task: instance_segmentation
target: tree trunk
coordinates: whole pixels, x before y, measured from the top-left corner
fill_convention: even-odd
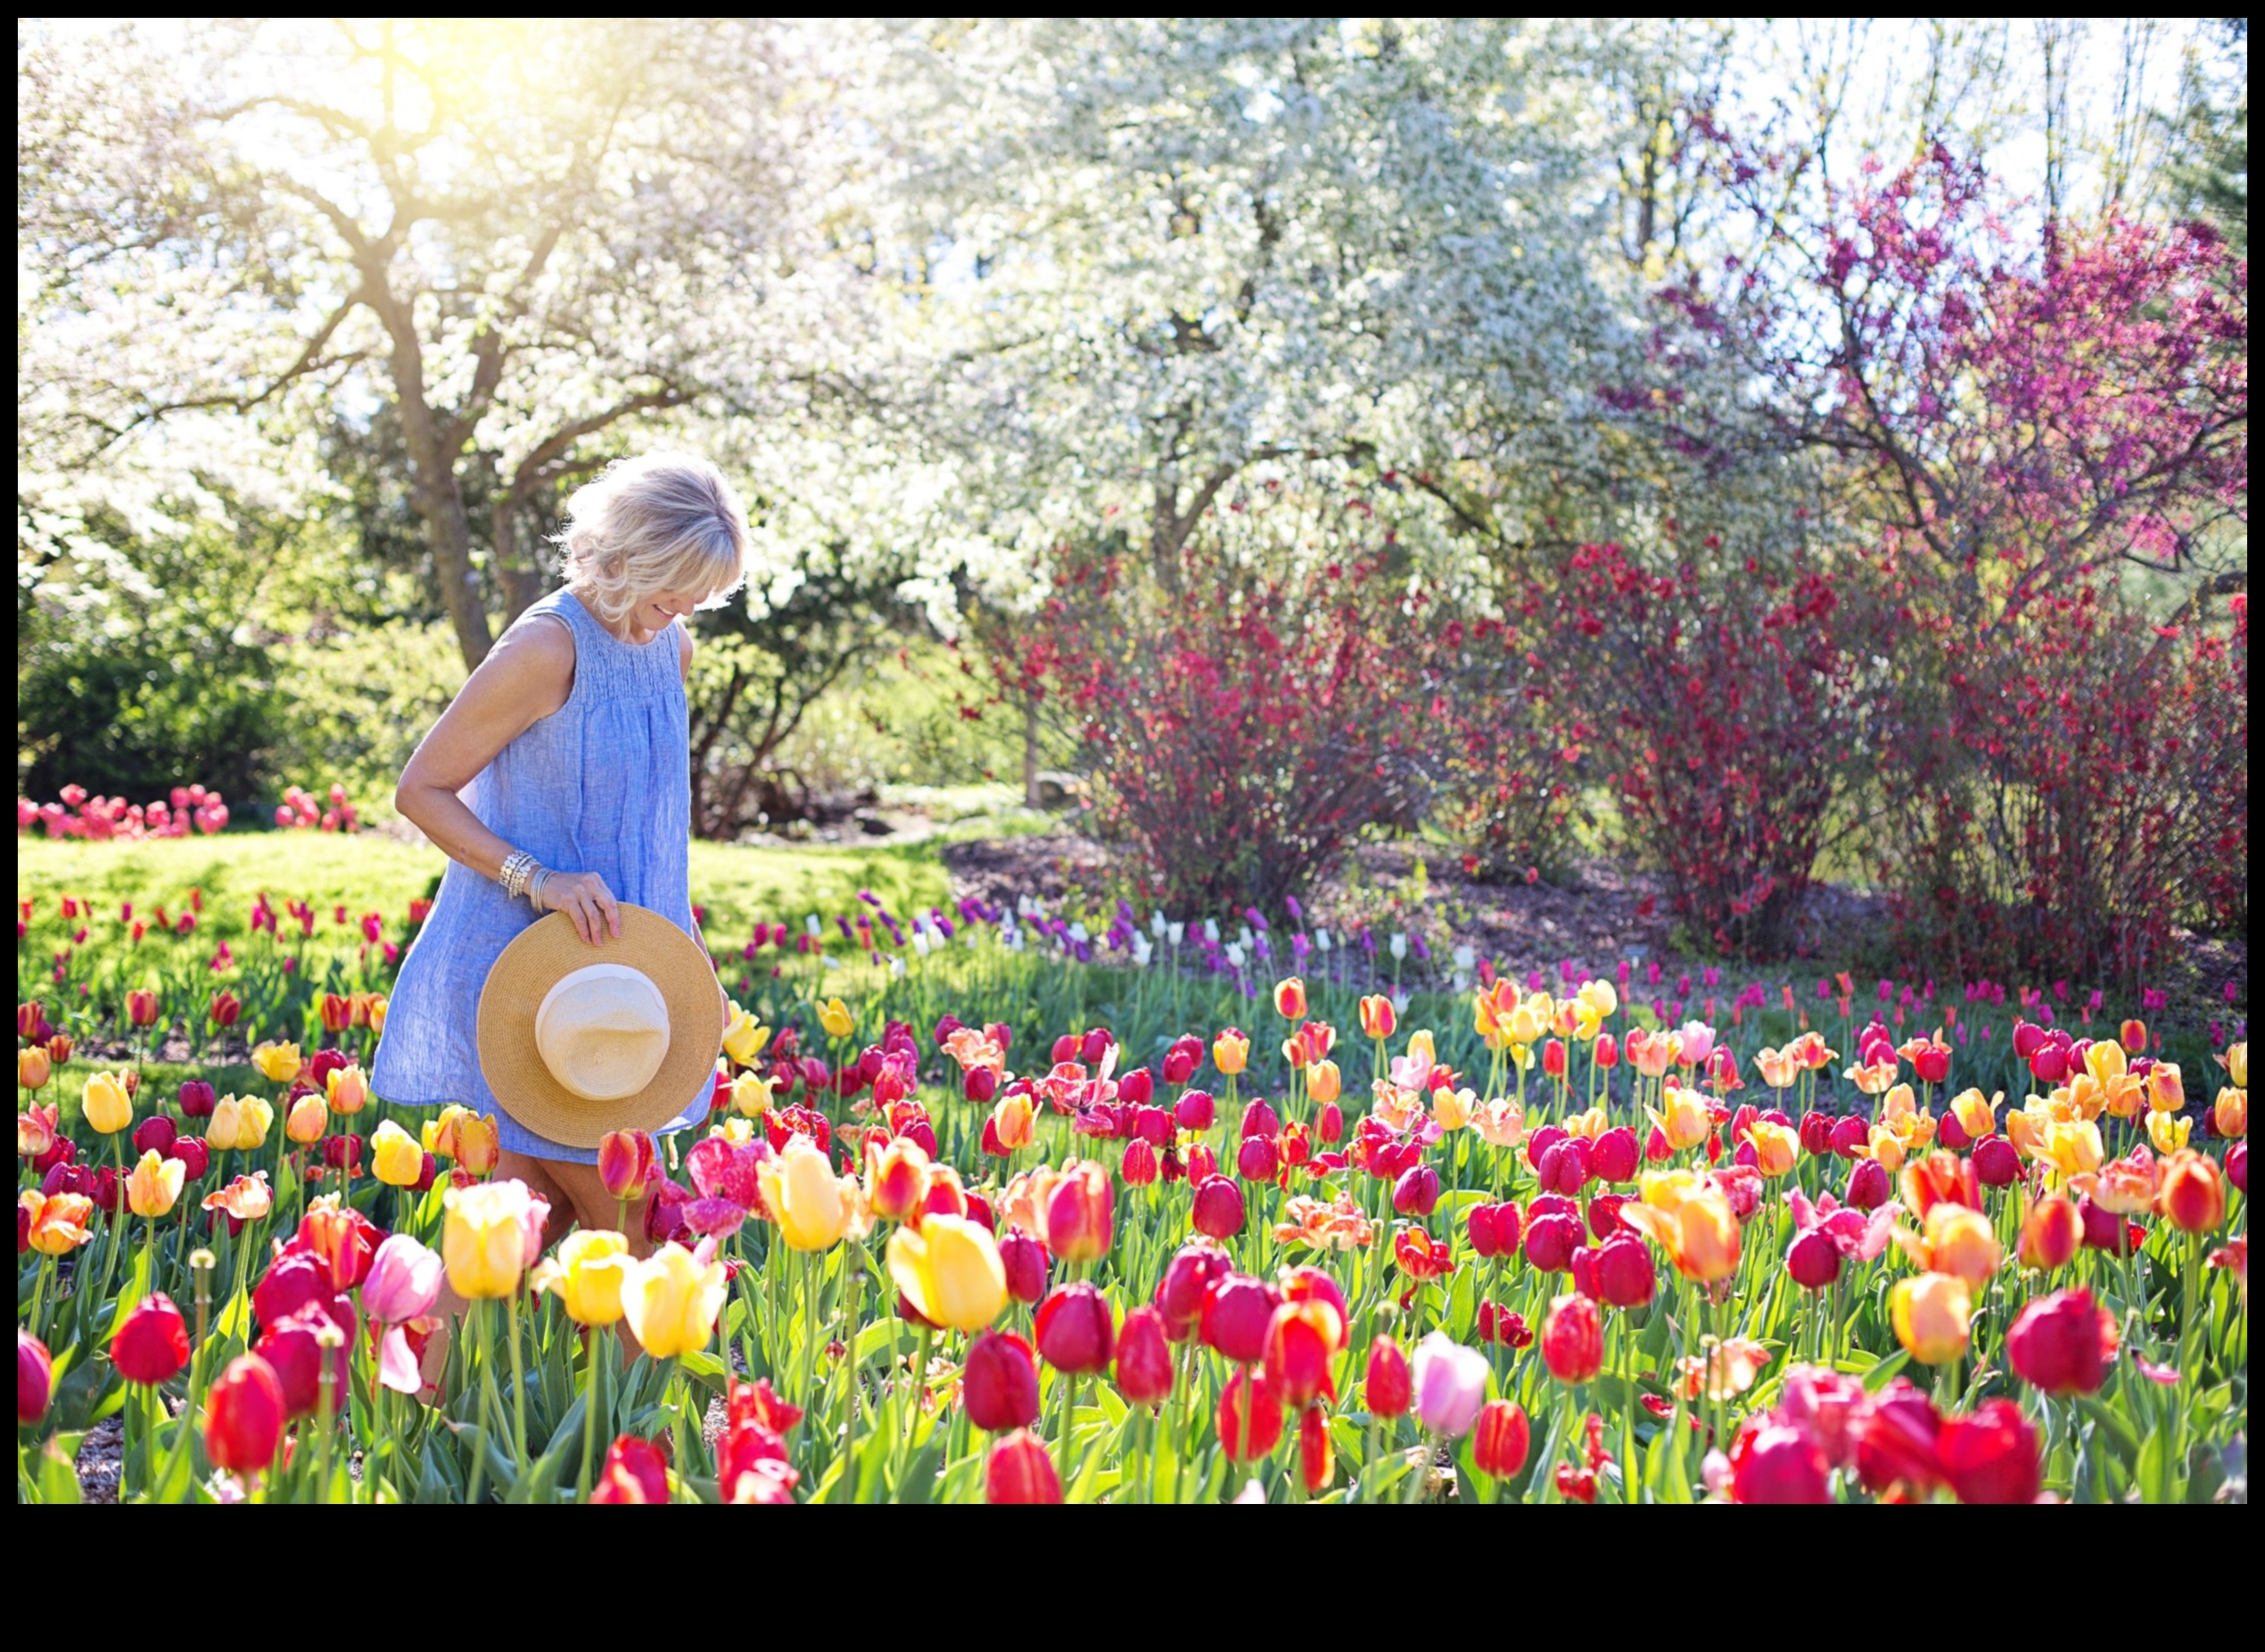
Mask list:
[[[1039,726],[1035,694],[1026,694],[1025,699],[1023,775],[1025,790],[1025,806],[1033,809],[1040,807],[1038,788]]]

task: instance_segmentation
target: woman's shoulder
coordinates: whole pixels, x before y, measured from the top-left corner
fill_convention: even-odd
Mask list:
[[[511,624],[493,645],[479,670],[499,686],[562,703],[572,686],[576,662],[576,643],[567,621],[556,612],[530,610]]]
[[[688,676],[695,648],[695,641],[690,627],[680,619],[673,622],[678,635],[680,669]]]

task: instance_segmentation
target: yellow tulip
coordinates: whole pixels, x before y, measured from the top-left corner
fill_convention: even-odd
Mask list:
[[[1432,1110],[1434,1121],[1444,1133],[1462,1130],[1472,1122],[1476,1101],[1475,1093],[1467,1089],[1459,1090],[1443,1087],[1432,1092]]]
[[[281,1085],[292,1082],[299,1074],[301,1064],[301,1052],[296,1043],[267,1041],[257,1045],[251,1054],[252,1064],[259,1073],[272,1082]]]
[[[2158,1154],[2167,1157],[2186,1147],[2192,1129],[2193,1120],[2167,1112],[2151,1111],[2147,1115],[2147,1132],[2150,1141]]]
[[[1931,1271],[1956,1276],[1973,1290],[1983,1290],[2004,1258],[1990,1220],[1980,1212],[1948,1201],[1931,1206],[1925,1217],[1923,1265]]]
[[[1766,1083],[1776,1089],[1787,1089],[1797,1081],[1800,1070],[1800,1064],[1790,1050],[1765,1048],[1757,1050],[1754,1059],[1756,1068]]]
[[[367,1013],[368,1025],[373,1031],[382,1035],[384,1029],[389,1000],[385,995],[371,995]]]
[[[788,1247],[798,1251],[815,1252],[829,1248],[844,1236],[851,1213],[849,1202],[824,1153],[808,1137],[795,1134],[777,1157],[759,1166],[759,1182],[766,1205]]]
[[[370,1140],[374,1172],[379,1180],[392,1187],[413,1188],[423,1176],[424,1152],[417,1139],[409,1136],[397,1122],[389,1118],[381,1123]]]
[[[1668,1089],[1664,1095],[1665,1111],[1647,1106],[1648,1114],[1675,1151],[1686,1151],[1703,1144],[1713,1127],[1704,1097],[1695,1090],[1676,1087]]]
[[[208,1147],[214,1150],[257,1148],[263,1144],[274,1117],[272,1105],[263,1098],[229,1096],[219,1098],[207,1124],[205,1138]]]
[[[2244,1040],[2232,1044],[2227,1050],[2221,1059],[2226,1071],[2235,1087],[2246,1090],[2246,1044]]]
[[[333,1111],[350,1115],[360,1111],[370,1099],[370,1091],[367,1076],[358,1064],[331,1071],[325,1077],[325,1092],[328,1105]]]
[[[720,1261],[702,1266],[688,1250],[670,1243],[643,1261],[628,1264],[619,1286],[620,1304],[639,1344],[655,1360],[701,1351],[709,1342],[726,1294],[726,1271]]]
[[[1322,1059],[1305,1067],[1305,1075],[1308,1096],[1316,1105],[1325,1105],[1338,1099],[1341,1092],[1341,1073],[1333,1060]]]
[[[1723,1192],[1710,1180],[1689,1171],[1646,1173],[1642,1179],[1642,1201],[1621,1206],[1620,1220],[1659,1244],[1680,1274],[1701,1283],[1710,1283],[1736,1271],[1742,1239],[1736,1217]]]
[[[292,1142],[308,1146],[322,1138],[326,1130],[328,1115],[326,1105],[321,1096],[310,1093],[301,1097],[292,1104],[285,1121],[285,1134]]]
[[[1758,1120],[1750,1126],[1749,1134],[1756,1151],[1757,1167],[1765,1178],[1775,1179],[1789,1173],[1797,1163],[1800,1142],[1797,1130],[1766,1120]]]
[[[1513,1045],[1528,1045],[1544,1036],[1548,1027],[1548,1000],[1545,995],[1537,993],[1534,999],[1520,1004],[1511,1014],[1502,1029]]]
[[[476,1300],[499,1300],[512,1295],[519,1287],[523,1275],[539,1250],[548,1205],[515,1179],[449,1188],[444,1197],[443,1259],[450,1285],[460,1296]]]
[[[2058,1176],[2064,1178],[2097,1171],[2103,1161],[2104,1152],[2097,1125],[2088,1121],[2052,1121],[2046,1125],[2035,1156]]]
[[[892,1236],[885,1254],[890,1275],[917,1311],[934,1323],[970,1334],[991,1324],[1004,1309],[1008,1296],[1002,1262],[992,1235],[977,1221],[930,1213],[917,1229],[901,1226]]]
[[[87,1076],[82,1092],[82,1114],[89,1128],[100,1134],[110,1135],[128,1129],[134,1121],[132,1102],[121,1073],[98,1072]]]
[[[1890,1293],[1890,1316],[1899,1342],[1915,1360],[1927,1364],[1941,1364],[1962,1357],[1968,1344],[1972,1297],[1965,1280],[1948,1274],[1931,1272],[1898,1281]]]
[[[453,1161],[457,1156],[458,1126],[463,1120],[475,1116],[469,1108],[452,1104],[443,1107],[434,1117],[424,1120],[420,1131],[422,1150]]]
[[[2085,1068],[2096,1081],[2105,1086],[2113,1079],[2122,1076],[2127,1069],[2126,1055],[2120,1043],[2111,1039],[2093,1041],[2087,1049],[2084,1060]]]
[[[819,1017],[821,1026],[830,1038],[838,1040],[849,1037],[854,1030],[854,1019],[840,998],[833,998],[819,1007]]]
[[[2146,1104],[2150,1110],[2158,1113],[2177,1113],[2185,1106],[2182,1072],[2176,1063],[2158,1062],[2150,1069],[2146,1077]]]
[[[1995,1111],[2005,1102],[2002,1091],[1985,1100],[1979,1089],[1968,1089],[1954,1098],[1950,1105],[1950,1111],[1971,1140],[1979,1141],[1996,1133],[1997,1127]]]
[[[992,1122],[1000,1146],[1010,1152],[1029,1145],[1034,1134],[1034,1110],[1029,1097],[1017,1094],[1002,1095],[993,1107]]]
[[[578,1324],[591,1327],[611,1326],[623,1316],[622,1287],[630,1269],[636,1265],[623,1235],[611,1231],[577,1229],[561,1243],[555,1256],[542,1260],[530,1278],[534,1291],[556,1294],[568,1316]]]
[[[745,1118],[760,1117],[769,1111],[772,1104],[771,1086],[768,1081],[752,1072],[740,1073],[733,1080],[729,1090],[730,1102],[734,1112]]]
[[[2218,1093],[2211,1110],[2212,1129],[2221,1137],[2230,1139],[2242,1139],[2246,1134],[2246,1089],[2223,1087]]]
[[[1238,1074],[1244,1071],[1248,1063],[1249,1041],[1247,1036],[1231,1029],[1221,1032],[1215,1038],[1212,1048],[1213,1058],[1219,1071],[1225,1075]]]
[[[749,1013],[735,1004],[722,1040],[722,1048],[735,1064],[744,1067],[753,1064],[766,1046],[770,1035],[768,1028],[758,1023]]]
[[[50,1054],[44,1047],[33,1046],[19,1050],[19,1087],[27,1090],[36,1092],[48,1083],[52,1075],[52,1063]]]
[[[147,1218],[161,1218],[169,1213],[180,1198],[186,1167],[180,1160],[165,1158],[153,1149],[145,1151],[127,1179],[126,1193],[128,1206],[134,1214]]]
[[[1879,1162],[1886,1171],[1892,1176],[1899,1171],[1907,1157],[1907,1151],[1902,1138],[1894,1129],[1884,1123],[1872,1127],[1866,1148],[1867,1155]]]
[[[1569,1134],[1594,1141],[1611,1127],[1604,1108],[1598,1106],[1567,1118],[1562,1125]]]

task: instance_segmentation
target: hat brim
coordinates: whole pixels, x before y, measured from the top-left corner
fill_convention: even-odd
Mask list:
[[[702,945],[655,911],[622,902],[620,937],[605,937],[595,948],[582,941],[565,913],[549,913],[513,940],[496,961],[483,985],[477,1011],[477,1040],[482,1073],[498,1102],[520,1125],[563,1146],[592,1149],[612,1130],[653,1130],[681,1114],[693,1100],[704,1078],[712,1076],[721,1048],[726,1011],[713,967]],[[633,1096],[601,1102],[582,1098],[556,1082],[538,1051],[534,1026],[537,1011],[552,985],[570,972],[596,962],[627,965],[653,980],[667,1007],[670,1032],[668,1051],[649,1085]]]

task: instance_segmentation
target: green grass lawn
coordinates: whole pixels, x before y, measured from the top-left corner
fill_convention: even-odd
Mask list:
[[[323,916],[317,935],[333,932],[332,909],[343,903],[352,917],[375,910],[395,926],[412,899],[426,895],[447,863],[440,851],[369,834],[346,837],[312,832],[265,832],[126,843],[19,839],[18,898],[36,898],[41,916],[51,915],[59,895],[76,894],[108,920],[128,900],[145,920],[161,902],[171,914],[185,909],[192,888],[204,896],[198,934],[211,942],[244,939],[254,899],[264,890],[276,907],[304,899]],[[711,941],[720,949],[744,941],[754,921],[800,923],[808,912],[827,916],[847,909],[861,890],[870,889],[900,915],[944,900],[948,883],[933,839],[902,847],[764,848],[694,842],[690,860],[693,900],[705,909]]]

